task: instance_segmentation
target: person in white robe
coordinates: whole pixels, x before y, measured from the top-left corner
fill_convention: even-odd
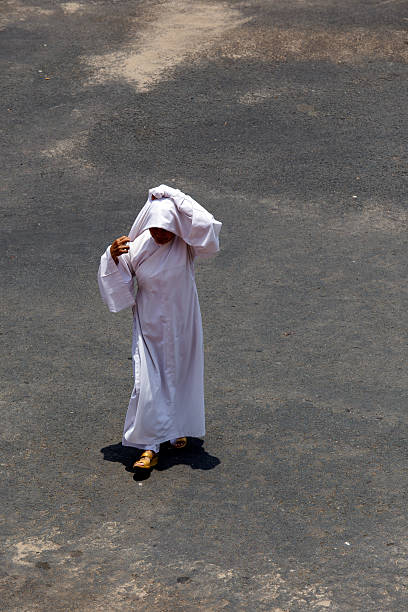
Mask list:
[[[101,296],[111,312],[117,312],[130,306],[133,311],[133,336],[132,349],[134,384],[125,420],[122,444],[144,450],[134,467],[150,468],[157,464],[160,444],[169,440],[177,449],[185,446],[188,437],[203,437],[205,432],[204,395],[203,378],[204,360],[201,316],[194,276],[194,258],[211,256],[219,250],[219,234],[222,224],[192,198],[179,190],[163,185],[150,190],[148,200],[137,217],[128,235],[115,240],[101,257],[98,279]],[[137,282],[136,298],[134,288],[134,278]]]

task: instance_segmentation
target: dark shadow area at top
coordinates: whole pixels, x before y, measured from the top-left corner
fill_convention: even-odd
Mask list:
[[[209,470],[214,468],[220,464],[220,460],[206,452],[203,447],[203,441],[197,438],[188,438],[188,443],[186,448],[182,449],[175,449],[168,443],[162,444],[160,448],[159,463],[153,470],[163,471],[180,464],[188,465],[193,469]],[[104,460],[121,463],[125,466],[126,471],[134,473],[134,480],[144,480],[148,478],[152,470],[136,469],[132,467],[135,460],[140,456],[142,451],[131,447],[125,447],[121,443],[117,443],[100,449],[103,454]]]

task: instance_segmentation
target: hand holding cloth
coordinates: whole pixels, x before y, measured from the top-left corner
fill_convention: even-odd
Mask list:
[[[148,199],[136,218],[128,235],[132,242],[145,231],[154,227],[165,229],[180,237],[190,248],[193,255],[202,258],[211,256],[219,250],[219,235],[222,223],[214,219],[213,215],[192,198],[179,190],[163,184],[157,187],[150,189]],[[124,264],[121,256],[117,266],[110,255],[110,245],[101,258],[98,276],[98,280],[101,296],[111,312],[117,312],[127,307],[133,306],[135,302],[132,275]]]

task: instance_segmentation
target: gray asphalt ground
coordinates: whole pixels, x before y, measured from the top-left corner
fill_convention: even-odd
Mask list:
[[[408,610],[407,465],[407,175],[407,120],[408,4],[397,0],[249,0],[240,2],[129,0],[62,2],[55,0],[2,0],[0,7],[2,219],[3,259],[2,459],[5,557],[1,564],[2,610],[13,611],[301,612],[306,611],[404,611]],[[114,237],[127,233],[150,188],[162,182],[179,187],[207,207],[223,224],[221,253],[212,261],[196,265],[205,336],[207,437],[191,441],[185,453],[162,449],[159,467],[144,479],[131,471],[133,454],[119,445],[132,381],[130,354],[131,313],[110,314],[100,300],[96,280],[99,257]]]

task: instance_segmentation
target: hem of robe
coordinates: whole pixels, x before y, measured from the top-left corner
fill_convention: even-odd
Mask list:
[[[134,447],[135,448],[141,448],[137,445],[141,445],[145,447],[149,445],[159,445],[176,438],[185,437],[190,437],[201,438],[205,436],[205,430],[199,433],[197,432],[192,433],[190,432],[185,432],[181,433],[171,434],[164,439],[146,442],[144,441],[134,442],[130,442],[123,437],[122,438],[122,446]]]

